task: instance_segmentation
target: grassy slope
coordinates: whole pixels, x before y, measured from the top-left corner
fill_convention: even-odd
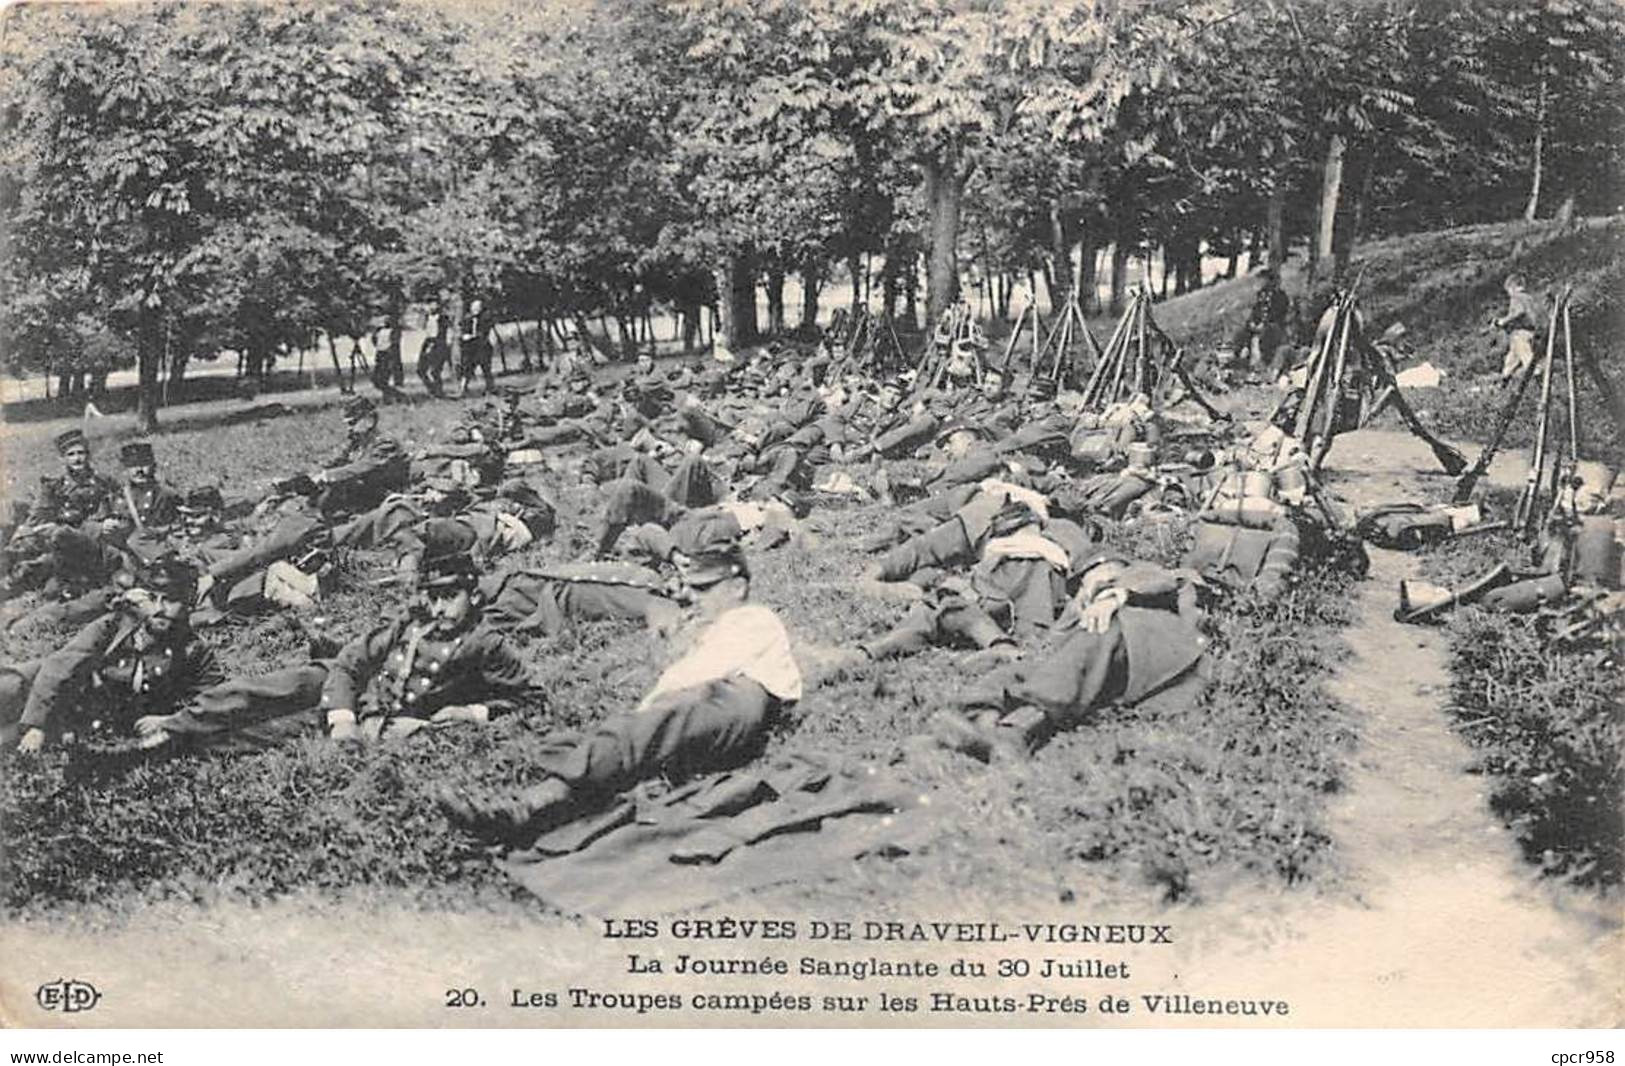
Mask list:
[[[529,773],[527,756],[548,728],[578,726],[632,703],[655,677],[666,650],[638,628],[602,624],[528,647],[527,655],[549,694],[549,706],[485,731],[440,735],[393,750],[349,754],[315,744],[235,759],[185,759],[108,776],[59,752],[32,765],[0,752],[0,822],[9,846],[0,884],[7,906],[48,910],[66,903],[231,893],[261,899],[303,889],[356,895],[380,890],[431,906],[502,902],[510,889],[446,827],[427,797],[434,781],[522,782]],[[956,759],[923,771],[962,811],[931,854],[906,865],[899,875],[984,892],[1085,881],[1120,898],[1199,895],[1236,878],[1326,882],[1328,848],[1319,813],[1352,741],[1351,726],[1317,686],[1337,658],[1335,630],[1342,624],[1341,577],[1317,574],[1281,603],[1248,603],[1214,621],[1219,677],[1203,704],[1187,711],[1137,708],[1055,742],[1030,774],[975,772]],[[885,759],[939,707],[950,705],[980,674],[953,651],[931,651],[903,663],[859,669],[811,693],[773,748]],[[848,645],[895,623],[904,607],[855,595],[847,585],[865,562],[852,545],[885,516],[879,507],[816,511],[810,524],[816,541],[770,553],[757,561],[758,598],[780,609],[801,644]],[[334,414],[311,408],[252,427],[182,428],[154,440],[163,468],[182,485],[218,478],[229,494],[254,495],[274,474],[298,468],[338,445]],[[208,633],[232,673],[255,674],[303,657],[305,632],[291,616],[279,615]],[[347,568],[347,587],[308,626],[341,638],[359,633],[399,595],[369,582],[383,573],[381,558],[357,555]],[[590,520],[597,498],[560,477],[553,484],[561,515],[561,542],[533,550],[531,559],[579,555],[569,538]],[[444,431],[459,407],[447,402],[385,409],[384,430],[415,444]],[[1178,524],[1120,529],[1123,545],[1151,558],[1176,559],[1184,539]],[[0,640],[0,661],[40,654],[66,637],[60,630],[21,628]]]
[[[1488,324],[1506,309],[1502,283],[1509,272],[1522,272],[1532,291],[1545,292],[1572,283],[1574,343],[1598,358],[1621,396],[1625,396],[1625,379],[1618,358],[1625,340],[1625,218],[1601,218],[1562,227],[1547,222],[1480,225],[1386,239],[1361,245],[1353,257],[1354,272],[1364,271],[1359,290],[1362,311],[1378,333],[1397,321],[1407,328],[1399,347],[1411,355],[1405,365],[1426,359],[1447,373],[1443,389],[1418,391],[1412,402],[1444,434],[1481,442],[1489,437],[1499,399],[1492,389],[1506,346],[1505,335]],[[1153,314],[1161,326],[1178,342],[1201,354],[1232,334],[1244,320],[1260,281],[1250,277],[1217,284],[1157,306]],[[1593,455],[1620,457],[1625,432],[1608,417],[1589,380],[1581,372],[1582,427]],[[1507,446],[1524,445],[1533,438],[1534,396],[1524,402],[1521,416],[1513,425]],[[1284,283],[1289,293],[1302,304],[1302,266],[1295,261],[1286,268]],[[1091,323],[1102,341],[1110,334],[1110,321]]]

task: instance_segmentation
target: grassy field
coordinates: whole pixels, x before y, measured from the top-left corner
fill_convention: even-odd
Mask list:
[[[1550,874],[1584,885],[1619,885],[1625,877],[1625,709],[1619,698],[1620,650],[1617,646],[1552,647],[1548,640],[1550,626],[1538,615],[1504,615],[1470,607],[1455,610],[1447,623],[1453,678],[1449,709],[1459,731],[1479,755],[1475,770],[1490,777],[1491,807],[1516,834],[1527,858]],[[1516,563],[1528,551],[1513,535],[1502,533],[1447,543],[1429,552],[1423,567],[1430,581],[1454,587],[1504,561]],[[1507,511],[1512,507],[1511,493],[1497,502]]]
[[[22,911],[112,905],[149,896],[271,898],[306,889],[343,896],[380,892],[428,906],[508,905],[512,890],[449,829],[428,798],[435,782],[525,782],[532,752],[548,729],[579,726],[633,703],[658,673],[665,649],[640,628],[599,624],[527,648],[549,701],[486,731],[439,734],[397,749],[354,753],[315,743],[249,757],[180,760],[110,773],[60,752],[31,763],[0,753],[0,825],[9,844],[0,877],[0,899]],[[1324,809],[1356,740],[1354,722],[1320,687],[1339,658],[1338,632],[1348,621],[1346,576],[1310,571],[1288,598],[1232,604],[1210,621],[1217,675],[1200,707],[1185,714],[1134,708],[1055,741],[1025,774],[976,771],[952,761],[924,770],[964,813],[957,827],[909,866],[935,883],[995,890],[1005,881],[1093,882],[1125,895],[1199,899],[1236,881],[1336,884],[1336,852],[1323,827]],[[1586,882],[1619,880],[1619,709],[1607,690],[1610,665],[1541,652],[1525,622],[1464,613],[1451,624],[1456,676],[1453,710],[1497,777],[1496,804],[1548,868]],[[1505,225],[1394,239],[1361,248],[1367,314],[1378,328],[1402,320],[1415,352],[1447,370],[1447,388],[1418,394],[1417,403],[1449,433],[1480,438],[1494,407],[1482,386],[1504,343],[1481,322],[1501,310],[1500,277],[1516,266],[1539,288],[1568,277],[1577,283],[1576,326],[1587,345],[1617,344],[1621,222],[1609,220],[1568,227]],[[216,482],[229,497],[258,498],[273,478],[309,465],[341,444],[335,391],[276,395],[282,406],[251,422],[240,399],[172,408],[154,444],[163,474],[182,487]],[[856,669],[811,692],[771,747],[884,759],[980,674],[961,654],[933,650],[905,662]],[[812,515],[808,540],[757,559],[757,597],[779,609],[802,646],[847,647],[895,623],[905,608],[856,593],[852,581],[866,561],[853,546],[885,517],[882,509],[832,503]],[[303,658],[310,633],[349,638],[395,604],[399,591],[376,584],[386,561],[357,553],[319,619],[278,614],[208,633],[232,674],[256,674]],[[1230,330],[1249,305],[1256,281],[1242,278],[1158,306],[1162,326],[1195,349]],[[34,417],[4,427],[5,497],[18,500],[56,466],[49,437],[79,419]],[[562,521],[558,537],[517,562],[578,557],[598,500],[564,469],[548,476]],[[422,399],[382,409],[382,430],[415,447],[445,436],[462,405]],[[1141,557],[1177,559],[1186,532],[1178,521],[1121,526],[1113,535]],[[67,632],[25,625],[0,638],[0,659],[31,658],[61,643]],[[1437,553],[1427,564],[1438,575],[1464,572],[1504,545],[1480,539]],[[89,423],[103,469],[134,426],[128,414]],[[1592,448],[1617,448],[1618,432],[1587,397],[1585,430]],[[1559,827],[1582,825],[1586,840],[1557,840]],[[1527,413],[1513,437],[1526,440]]]
[[[656,677],[665,654],[660,641],[640,628],[602,623],[525,647],[548,702],[487,729],[444,733],[392,748],[351,753],[315,741],[257,755],[172,760],[111,770],[63,751],[32,760],[0,753],[0,819],[8,844],[0,888],[6,907],[25,912],[120,905],[155,897],[267,899],[308,890],[343,898],[380,893],[428,907],[511,906],[512,892],[485,857],[452,832],[429,798],[436,782],[522,783],[533,775],[527,756],[550,728],[579,726],[633,703]],[[1294,594],[1275,602],[1241,601],[1211,620],[1217,675],[1200,707],[1182,714],[1136,707],[1050,744],[1029,773],[990,772],[949,757],[918,771],[962,812],[953,830],[906,866],[934,884],[996,891],[1005,883],[1090,881],[1132,898],[1197,898],[1238,881],[1335,884],[1336,862],[1320,818],[1354,739],[1351,721],[1319,688],[1338,658],[1337,631],[1346,620],[1345,576],[1311,571]],[[859,667],[810,692],[769,749],[888,759],[938,708],[951,705],[981,671],[955,652],[933,650],[905,662]],[[800,648],[846,646],[888,628],[905,607],[859,595],[851,585],[866,560],[853,546],[885,516],[882,508],[832,506],[813,513],[807,539],[756,559],[756,596],[780,610]],[[154,438],[161,468],[181,486],[217,480],[229,496],[257,496],[272,477],[306,465],[339,444],[336,414],[315,406],[251,425],[193,426]],[[206,633],[232,674],[254,674],[301,659],[310,632],[350,638],[391,607],[399,592],[376,584],[386,560],[357,552],[343,568],[344,586],[315,619],[276,614]],[[561,519],[560,536],[519,561],[573,557],[596,506],[596,494],[549,474]],[[415,446],[444,433],[460,407],[450,401],[384,408],[382,429]],[[1113,537],[1143,557],[1172,562],[1183,548],[1185,528],[1176,522],[1122,526]],[[67,632],[24,624],[5,637],[0,653],[8,660],[35,656],[62,642]],[[26,482],[47,459],[27,454],[17,475]]]

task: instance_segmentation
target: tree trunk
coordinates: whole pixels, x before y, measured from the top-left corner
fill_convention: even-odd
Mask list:
[[[1325,266],[1333,257],[1337,215],[1340,198],[1347,143],[1341,133],[1333,133],[1328,143],[1323,169],[1315,238],[1311,245],[1310,290]]]
[[[1287,176],[1283,171],[1277,170],[1267,206],[1266,223],[1268,265],[1279,271],[1283,266],[1286,252],[1285,229],[1285,205],[1287,192],[1286,187]],[[1248,264],[1250,269],[1256,269],[1258,265],[1256,258]]]
[[[1348,277],[1352,253],[1363,229],[1376,167],[1375,151],[1365,153],[1360,162],[1360,179],[1348,223],[1341,232],[1336,251],[1335,276],[1339,283]]]
[[[1261,257],[1263,249],[1262,239],[1263,235],[1262,231],[1255,227],[1249,234],[1247,252],[1249,272],[1256,269]]]
[[[1121,315],[1125,304],[1130,250],[1127,241],[1120,237],[1113,244],[1111,268],[1111,290],[1109,312],[1112,316]]]
[[[1071,268],[1070,249],[1066,235],[1061,202],[1057,197],[1049,202],[1049,233],[1053,260],[1051,297],[1053,306],[1061,306],[1055,303],[1056,288],[1066,289],[1071,285],[1073,272]]]
[[[1236,233],[1227,262],[1225,279],[1235,279],[1238,274],[1241,251],[1241,243],[1240,234]]]
[[[911,251],[908,257],[907,269],[904,279],[904,286],[906,325],[908,330],[918,329],[918,253]]]
[[[1080,259],[1080,280],[1079,284],[1081,309],[1086,314],[1098,312],[1098,259],[1099,249],[1092,236],[1087,231],[1082,238],[1079,251]]]
[[[1539,88],[1531,181],[1529,194],[1522,216],[1527,223],[1536,220],[1542,186],[1544,137],[1546,120],[1548,84],[1546,77],[1543,73]]]
[[[823,263],[818,257],[810,257],[804,262],[801,272],[803,295],[800,328],[810,334],[817,330],[819,298],[823,282]]]
[[[718,294],[717,309],[716,336],[729,350],[736,350],[754,340],[756,335],[755,296],[751,272],[742,257],[726,257],[714,270],[713,274]]]
[[[683,352],[688,353],[693,352],[697,346],[698,339],[701,332],[703,307],[699,302],[683,305],[681,312]]]
[[[863,305],[862,280],[862,260],[859,253],[854,252],[847,258],[851,288],[850,313],[855,316]]]
[[[959,161],[957,148],[950,148],[927,160],[924,167],[929,239],[926,318],[928,323],[935,323],[956,298],[958,290],[957,263],[957,243],[961,217],[963,179],[959,172]]]
[[[782,335],[785,331],[785,313],[784,296],[785,272],[782,268],[776,267],[768,271],[766,283],[769,323],[769,334],[774,335]]]
[[[900,282],[893,254],[887,254],[882,271],[882,314],[885,319],[890,320],[894,319],[900,294]]]
[[[713,274],[717,295],[715,307],[715,326],[712,337],[720,340],[723,345],[731,350],[735,344],[736,326],[733,320],[734,304],[730,296],[735,262],[730,258],[726,258],[713,268]]]
[[[757,340],[760,333],[757,316],[755,273],[748,259],[742,255],[732,260],[733,270],[731,293],[734,334],[730,339],[730,346],[735,344],[748,345]]]
[[[140,434],[149,434],[156,430],[158,423],[157,409],[159,396],[159,373],[163,355],[160,331],[153,319],[152,313],[141,314],[136,339],[138,372],[137,429]]]

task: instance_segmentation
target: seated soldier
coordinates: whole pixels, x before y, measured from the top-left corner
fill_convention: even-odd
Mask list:
[[[301,476],[282,483],[297,491],[306,491],[315,498],[315,504],[324,515],[347,516],[376,506],[390,492],[405,488],[409,479],[411,461],[397,442],[378,433],[378,413],[372,402],[364,397],[350,397],[342,406],[342,415],[347,427],[346,443],[343,449],[308,478]]]
[[[111,610],[82,629],[66,646],[42,659],[0,668],[0,744],[20,735],[18,749],[33,753],[52,741],[92,735],[134,736],[139,717],[170,712],[223,678],[212,651],[194,637],[186,619],[195,590],[196,572],[174,557],[165,557],[143,568],[134,587],[116,599]]]
[[[182,498],[176,491],[158,480],[154,453],[150,442],[135,441],[124,444],[120,451],[120,460],[126,471],[126,482],[115,505],[115,512],[138,529],[169,526],[178,519],[178,506]]]
[[[609,717],[586,735],[558,735],[539,761],[548,779],[517,794],[472,795],[447,789],[437,798],[453,822],[480,837],[521,847],[547,828],[601,808],[618,792],[655,775],[679,778],[740,765],[760,753],[768,730],[802,694],[802,679],[784,626],[772,609],[749,603],[750,575],[732,523],[720,521],[693,529],[675,553],[682,577],[698,608],[700,630],[687,653],[669,666],[635,709]]]
[[[431,525],[418,571],[417,593],[406,615],[384,623],[344,646],[330,666],[320,702],[333,740],[383,739],[408,735],[432,723],[484,722],[535,699],[527,668],[505,636],[485,623],[471,539],[461,530],[448,525]]]
[[[454,535],[431,542],[417,577],[416,594],[406,610],[345,645],[335,657],[289,667],[261,676],[223,681],[197,693],[191,704],[168,714],[148,714],[134,723],[148,748],[173,742],[213,750],[248,750],[273,746],[324,727],[335,741],[376,740],[407,736],[429,726],[485,721],[536,700],[525,666],[505,637],[485,625],[476,569],[466,541]]]
[[[1053,640],[1043,653],[1003,668],[966,700],[967,712],[941,711],[931,719],[931,735],[943,746],[987,762],[994,754],[1025,759],[1056,733],[1082,724],[1098,709],[1113,704],[1130,705],[1151,697],[1185,700],[1194,699],[1202,683],[1199,669],[1206,641],[1200,634],[1197,594],[1202,579],[1187,571],[1169,571],[1154,565],[1103,555],[1082,571],[1079,592],[1058,624]]]
[[[36,588],[70,569],[58,565],[58,538],[66,531],[95,538],[125,528],[114,512],[119,489],[115,481],[97,474],[92,466],[88,442],[82,430],[70,429],[56,436],[55,444],[63,463],[63,474],[42,477],[38,492],[25,518],[17,523],[0,557],[5,567],[8,594]]]

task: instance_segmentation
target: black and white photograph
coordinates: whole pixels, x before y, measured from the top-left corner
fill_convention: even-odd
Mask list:
[[[0,1030],[47,1030],[60,1057],[89,1029],[1591,1029],[1509,1061],[1600,1065],[1625,1052],[1625,710],[1625,5],[1615,0],[22,0],[0,13]]]

